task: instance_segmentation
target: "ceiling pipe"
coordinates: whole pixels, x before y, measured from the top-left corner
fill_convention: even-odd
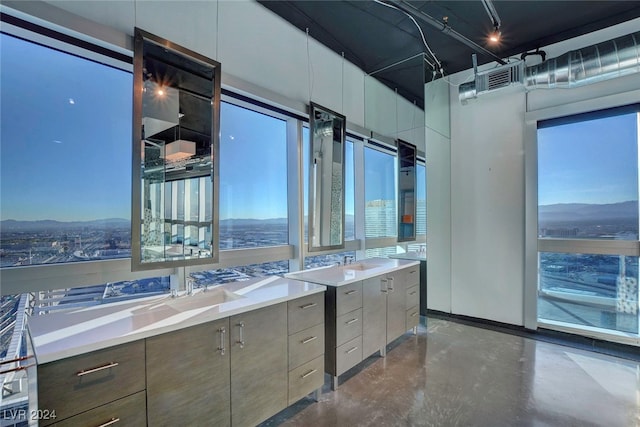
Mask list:
[[[406,13],[410,14],[423,22],[428,24],[445,34],[461,42],[471,48],[478,53],[488,56],[500,64],[507,64],[500,57],[469,39],[454,30],[445,22],[438,20],[423,12],[405,0],[388,0],[388,4],[392,4]]]
[[[640,31],[579,49],[570,51],[536,65],[521,68],[521,72],[514,73],[510,71],[508,67],[499,67],[478,73],[474,72],[475,77],[474,81],[464,83],[459,86],[459,99],[463,104],[481,94],[512,84],[523,84],[528,89],[573,88],[640,72]],[[508,71],[510,78],[507,85],[497,86],[492,89],[490,82],[492,76],[504,74]],[[522,61],[509,66],[517,70]]]

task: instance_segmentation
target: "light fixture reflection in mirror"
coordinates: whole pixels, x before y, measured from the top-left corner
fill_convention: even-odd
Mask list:
[[[218,149],[220,89],[220,63],[136,28],[134,60],[134,99],[132,213],[132,271],[211,263],[217,262],[218,250]]]
[[[397,166],[398,174],[398,240],[399,242],[415,240],[416,234],[416,164],[417,151],[415,146],[399,139],[397,143],[398,152],[397,156],[398,168]]]
[[[308,220],[309,240],[309,252],[331,249],[344,248],[344,162],[346,127],[346,117],[316,104],[311,102],[310,111],[310,137],[309,192],[309,216]]]

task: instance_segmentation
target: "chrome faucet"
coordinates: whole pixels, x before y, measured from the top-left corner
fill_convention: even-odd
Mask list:
[[[349,255],[345,255],[343,258],[343,265],[345,265],[353,263],[355,259],[354,258],[354,257]]]

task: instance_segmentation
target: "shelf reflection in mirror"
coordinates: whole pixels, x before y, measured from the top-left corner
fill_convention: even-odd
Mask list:
[[[416,158],[417,154],[415,146],[399,139],[397,143],[398,152],[397,156],[398,168],[397,166],[398,175],[397,179],[398,185],[398,242],[411,241],[415,240],[416,236]]]
[[[220,63],[137,28],[135,28],[134,91],[132,216],[132,271],[217,262],[218,208],[217,204],[220,85]]]
[[[311,102],[310,109],[310,144],[309,185],[309,228],[309,252],[331,249],[344,248],[344,225],[345,221],[344,190],[346,117],[316,104]]]

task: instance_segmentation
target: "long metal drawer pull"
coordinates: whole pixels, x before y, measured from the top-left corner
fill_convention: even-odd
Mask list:
[[[349,354],[357,350],[358,348],[357,346],[350,349],[351,350],[346,351],[346,354]]]
[[[410,317],[415,317],[417,314],[417,312],[415,312],[411,314]]]
[[[302,379],[306,378],[311,375],[317,372],[317,369],[314,369],[302,375],[301,376]]]
[[[387,287],[387,280],[385,279],[381,279],[380,284],[381,288],[381,292],[386,293],[388,292]]]
[[[236,325],[239,326],[239,339],[240,340],[236,341],[240,346],[240,348],[244,348],[245,343],[243,335],[243,331],[245,324],[244,322],[241,322]]]
[[[416,291],[414,291],[409,294],[410,295],[415,295],[416,293]]]
[[[119,419],[121,418],[112,418],[111,420],[105,423],[101,424],[98,426],[96,427],[105,427],[113,425],[121,420]]]
[[[310,304],[306,304],[299,307],[304,310],[305,309],[311,308],[317,306],[317,303],[308,303]]]
[[[319,337],[315,336],[311,336],[313,337],[310,337],[301,341],[302,344],[305,344],[313,341],[317,339]]]
[[[351,295],[357,292],[357,290],[351,290],[344,293],[347,295]]]
[[[413,270],[409,272],[411,274],[416,273],[416,270]]]
[[[218,351],[219,349],[221,355],[225,355],[225,350],[226,352],[225,345],[225,341],[226,329],[224,326],[217,330],[220,332],[220,346],[218,347]]]
[[[113,362],[102,366],[86,370],[82,370],[76,374],[79,377],[93,373],[112,368],[117,366],[120,364],[117,362]]]
[[[355,318],[350,320],[346,322],[344,323],[348,325],[351,324],[352,324],[358,321],[358,318]]]
[[[392,292],[394,291],[394,279],[392,278],[388,278],[387,280],[388,286],[387,284],[387,289]]]

